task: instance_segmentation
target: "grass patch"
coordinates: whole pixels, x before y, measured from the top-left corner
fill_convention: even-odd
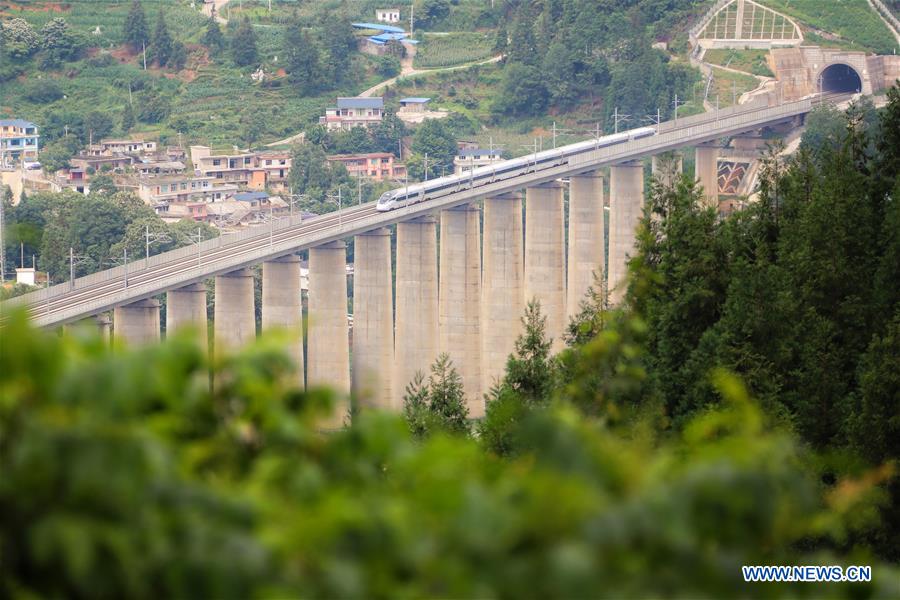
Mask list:
[[[728,49],[709,49],[704,55],[704,60],[709,63],[714,65],[725,66],[756,75],[766,76],[770,77],[774,76],[768,65],[767,61],[768,51],[764,50],[748,49],[744,50]]]
[[[847,45],[843,48],[869,51],[881,54],[890,54],[897,49],[896,41],[881,19],[865,0],[761,0],[762,4],[783,12],[810,27],[837,35]]]
[[[759,81],[753,76],[740,74],[713,67],[713,84],[708,99],[709,102],[714,105],[716,101],[716,96],[718,95],[720,107],[726,107],[735,104],[742,94],[755,88],[759,85]]]
[[[418,68],[438,68],[459,65],[486,59],[491,57],[493,53],[494,36],[490,34],[471,32],[460,32],[444,35],[426,34],[422,37],[415,56],[414,65]]]

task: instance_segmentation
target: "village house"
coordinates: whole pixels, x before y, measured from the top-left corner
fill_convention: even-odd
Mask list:
[[[495,163],[504,160],[500,151],[496,149],[485,149],[470,146],[459,149],[453,160],[454,168],[454,175],[460,175],[466,173],[473,169]]]
[[[146,156],[155,154],[157,150],[157,142],[153,141],[137,140],[123,140],[107,139],[99,141],[99,144],[93,144],[90,149],[89,154],[102,155],[115,155],[119,154],[138,155],[142,155]]]
[[[34,162],[38,161],[39,137],[38,128],[34,123],[20,119],[0,119],[0,167],[11,167],[23,162]]]
[[[406,176],[406,165],[396,162],[393,153],[381,152],[370,153],[331,155],[326,158],[329,162],[343,164],[352,177],[361,177],[377,181],[400,179]]]
[[[238,185],[227,185],[213,186],[213,177],[191,177],[182,175],[169,177],[152,177],[139,180],[137,191],[138,195],[144,202],[153,206],[163,202],[173,203],[194,202],[214,202],[219,201],[238,191]]]
[[[329,131],[348,130],[358,126],[368,127],[381,122],[383,118],[384,108],[384,102],[382,97],[338,97],[335,107],[327,108],[325,116],[319,118],[319,123],[324,125]]]
[[[401,18],[399,8],[382,8],[375,11],[377,21],[389,23],[398,23]]]
[[[234,184],[256,190],[261,190],[271,187],[278,189],[284,188],[289,175],[291,164],[290,154],[286,152],[252,152],[233,154],[212,154],[208,146],[191,146],[191,157],[196,175],[213,178],[213,185],[217,186]]]
[[[79,169],[88,173],[91,168],[93,171],[110,170],[123,170],[134,162],[132,156],[120,155],[101,156],[81,155],[74,156],[68,161],[72,169]]]

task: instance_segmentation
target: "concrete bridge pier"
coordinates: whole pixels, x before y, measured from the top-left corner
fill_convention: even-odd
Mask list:
[[[304,387],[304,366],[300,272],[300,258],[293,254],[263,263],[262,270],[262,279],[261,314],[263,331],[281,328],[288,336],[289,344],[287,349],[297,371],[296,381],[301,389]]]
[[[394,367],[393,285],[392,275],[391,233],[388,228],[380,228],[354,237],[355,259],[353,283],[354,287],[352,353],[352,390],[361,406],[383,409],[390,409],[392,405],[392,379]]]
[[[569,203],[567,302],[566,314],[568,320],[577,314],[589,288],[593,286],[601,281],[605,264],[605,248],[603,178],[599,171],[576,175],[570,178]]]
[[[328,387],[337,394],[337,401],[332,414],[321,424],[326,428],[340,428],[348,415],[350,386],[347,305],[346,247],[343,241],[336,241],[309,249],[308,337],[308,351],[307,386],[311,388],[318,386]]]
[[[199,347],[205,352],[208,348],[207,301],[207,293],[205,285],[201,283],[196,283],[167,292],[166,309],[166,333],[167,337],[174,334],[181,329],[192,328],[195,334]]]
[[[214,348],[216,353],[220,355],[225,352],[236,350],[254,341],[256,337],[255,302],[253,271],[247,267],[215,277],[214,338]]]
[[[484,199],[482,302],[482,388],[486,393],[494,383],[503,376],[506,359],[513,350],[515,341],[521,331],[521,320],[523,313],[524,286],[522,199],[521,193],[510,193]]]
[[[107,343],[111,340],[112,328],[113,323],[108,313],[103,313],[95,316],[99,334],[102,340]]]
[[[158,300],[150,298],[114,308],[114,335],[117,340],[121,340],[132,347],[160,341],[160,304]]]
[[[482,389],[481,361],[481,267],[480,210],[471,204],[441,211],[440,287],[439,294],[439,322],[440,352],[448,354],[462,378],[470,417],[477,418],[484,416],[485,406]]]
[[[608,279],[607,287],[611,304],[615,305],[621,302],[627,290],[627,261],[635,254],[636,229],[642,216],[644,183],[643,178],[643,163],[638,160],[615,165],[610,168],[610,209]]]
[[[540,302],[542,314],[547,318],[547,336],[552,339],[553,351],[559,351],[564,345],[562,337],[566,322],[566,271],[563,184],[553,181],[526,189],[525,212],[524,289],[525,304],[535,298]]]
[[[719,149],[717,146],[710,144],[697,146],[695,150],[695,172],[696,180],[703,189],[703,196],[706,206],[716,208],[718,208],[718,179],[717,168]]]
[[[427,377],[439,351],[438,320],[438,288],[436,226],[434,217],[428,216],[397,224],[397,228],[395,358],[395,375],[393,380],[394,408],[401,409],[406,387],[420,370]]]

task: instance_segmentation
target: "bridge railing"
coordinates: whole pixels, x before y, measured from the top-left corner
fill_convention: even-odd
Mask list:
[[[136,278],[159,266],[165,266],[170,263],[192,256],[202,255],[237,241],[244,241],[258,238],[263,242],[270,234],[270,230],[277,232],[300,224],[302,216],[298,215],[276,219],[273,224],[266,226],[255,226],[236,232],[229,232],[200,242],[199,246],[195,243],[145,258],[132,261],[127,265],[122,265],[77,278],[72,282],[67,282],[47,287],[7,301],[9,306],[41,303],[93,285],[114,281],[124,281],[125,277]]]
[[[784,116],[791,116],[808,112],[812,101],[806,100],[770,106],[765,98],[753,102],[721,110],[714,114],[706,113],[661,123],[658,135],[602,148],[572,157],[570,166],[577,167],[584,165],[586,169],[639,153],[648,154],[683,145],[694,138],[706,137],[710,139],[726,135],[728,131],[744,125],[757,126]],[[258,240],[260,246],[269,246],[269,236],[281,231],[298,226],[302,221],[300,215],[276,220],[266,226],[251,227],[241,231],[224,235],[194,244],[129,263],[126,269],[130,280],[145,275],[156,275],[152,283],[160,289],[171,289],[194,277],[199,277],[206,273],[225,270],[235,262],[228,254],[205,257],[210,253],[237,243]],[[8,306],[30,304],[39,313],[50,309],[48,302],[74,292],[83,291],[94,285],[115,281],[124,283],[126,267],[120,266],[76,279],[73,285],[68,282],[39,290],[8,301],[4,305]],[[186,276],[182,271],[170,274],[163,271],[167,267],[184,266],[184,260],[200,253],[203,270]],[[337,222],[323,230],[338,239],[341,228]],[[87,301],[83,306],[100,306],[102,301]],[[139,288],[151,284],[138,281],[132,287]],[[292,251],[289,242],[284,245],[286,254]],[[280,244],[274,244],[273,253],[280,252]]]

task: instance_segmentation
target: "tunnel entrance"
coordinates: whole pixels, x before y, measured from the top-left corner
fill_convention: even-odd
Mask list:
[[[844,64],[833,64],[824,69],[820,75],[820,89],[822,93],[856,93],[861,91],[862,84],[861,79],[856,70],[849,66]]]

